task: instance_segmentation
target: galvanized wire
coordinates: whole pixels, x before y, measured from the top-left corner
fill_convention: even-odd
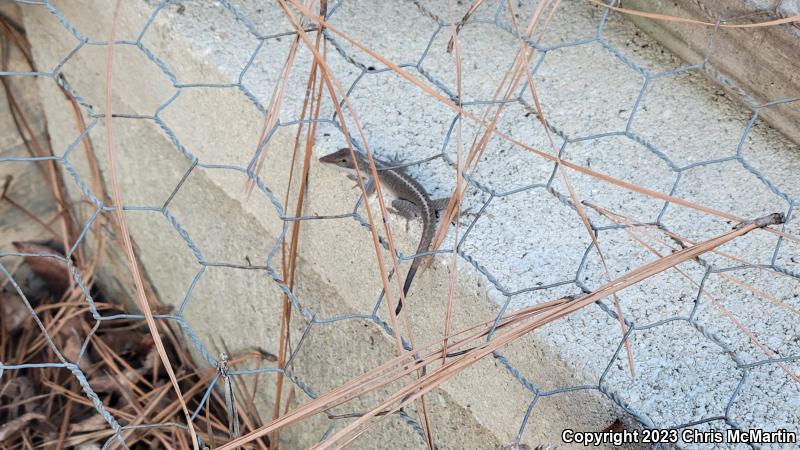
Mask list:
[[[239,89],[263,116],[267,109],[243,80],[265,43],[295,34],[289,31],[265,36],[244,12],[227,0],[219,2],[260,41],[234,83],[183,83],[169,65],[143,43],[153,23],[170,2],[165,0],[155,7],[135,40],[119,40],[113,44],[136,49],[163,72],[177,91],[154,111],[114,116],[155,122],[191,165],[166,201],[159,205],[126,205],[123,209],[163,215],[194,255],[200,267],[176,313],[155,316],[159,320],[169,320],[177,323],[210,368],[220,364],[183,315],[195,288],[209,266],[262,271],[287,295],[293,308],[306,323],[306,334],[314,327],[335,326],[343,321],[370,320],[391,337],[395,332],[381,313],[382,292],[370,313],[322,317],[296,297],[285,281],[276,257],[292,222],[350,218],[366,228],[371,226],[359,212],[360,200],[350,213],[322,217],[314,216],[294,217],[284,209],[276,192],[284,186],[271,186],[255,172],[256,163],[271,137],[279,128],[311,123],[309,119],[279,120],[244,166],[206,163],[189,150],[162,116],[162,112],[179,98],[185,90],[198,87]],[[548,54],[559,49],[599,44],[643,80],[633,105],[618,105],[631,110],[624,129],[607,131],[589,136],[572,136],[550,123],[551,129],[562,139],[561,154],[571,145],[582,141],[613,136],[623,137],[642,146],[666,164],[675,176],[670,193],[676,192],[685,172],[694,168],[728,162],[736,162],[784,201],[787,222],[793,220],[793,209],[798,201],[750,163],[742,152],[743,145],[763,109],[777,104],[794,102],[798,99],[776,99],[760,104],[709,65],[708,61],[656,73],[638,64],[603,35],[608,15],[608,9],[601,15],[594,36],[547,47],[523,36],[522,39],[539,52],[531,70],[534,76]],[[667,152],[632,129],[631,125],[653,81],[689,72],[705,72],[718,75],[720,82],[739,93],[752,112],[751,119],[743,129],[734,155],[684,165],[671,159]],[[170,210],[171,202],[191,173],[198,168],[239,172],[254,182],[257,194],[267,199],[283,222],[282,233],[261,265],[244,266],[208,260],[200,246]],[[581,391],[596,391],[628,413],[644,428],[665,427],[625,400],[626,396],[607,382],[609,371],[620,355],[626,340],[635,333],[659,328],[674,322],[685,322],[730,357],[736,365],[740,378],[722,414],[671,427],[680,429],[705,423],[743,429],[730,415],[730,408],[740,395],[752,371],[762,366],[800,360],[799,354],[748,362],[740,358],[736,351],[696,321],[696,311],[708,276],[730,270],[702,259],[706,272],[690,315],[671,317],[651,323],[638,323],[626,318],[627,332],[620,340],[602,375],[593,383],[546,390],[529,379],[500,351],[493,354],[497,362],[530,393],[530,403],[519,426],[517,440],[521,440],[540,399]],[[79,43],[54,68],[35,72],[0,72],[2,77],[35,77],[49,79],[61,86],[78,102],[92,120],[71,145],[52,157],[0,156],[0,163],[53,161],[71,177],[95,211],[64,260],[68,265],[96,322],[94,331],[102,322],[144,317],[138,314],[100,315],[90,291],[72,264],[71,257],[101,214],[114,211],[114,207],[96,197],[69,158],[82,140],[105,117],[72,86],[60,69],[79,52],[89,46],[107,46],[107,42],[88,38],[72,25],[59,9],[48,1],[16,1],[47,9]],[[463,245],[492,202],[529,190],[542,190],[570,208],[575,208],[569,196],[557,190],[554,180],[558,169],[555,165],[547,181],[507,191],[499,191],[468,174],[464,176],[471,187],[485,194],[485,201],[466,226],[455,251],[462,260],[469,264],[505,299],[498,316],[505,314],[514,298],[522,294],[570,284],[585,292],[591,292],[580,276],[593,249],[589,244],[574,272],[563,274],[563,282],[517,288],[506,285],[474,255],[464,250]],[[187,428],[180,424],[151,424],[124,426],[107,410],[92,389],[78,362],[65,359],[35,314],[22,289],[2,262],[2,258],[38,256],[16,252],[0,253],[0,269],[29,310],[59,361],[50,363],[13,365],[0,362],[0,377],[8,370],[60,367],[71,371],[97,410],[115,433],[105,445],[122,440],[124,430],[170,425]],[[458,96],[424,66],[435,37],[450,32],[449,24],[418,2],[413,2],[431,22],[429,43],[416,62],[402,65],[406,69],[413,69],[455,103]],[[303,338],[291,354],[286,369],[228,370],[232,378],[258,373],[275,374],[281,372],[310,399],[318,398],[319,392],[292,368],[291,360],[303,346]],[[324,38],[345,60],[360,72],[347,92],[351,92],[365,80],[390,70],[370,67],[358,61],[338,37],[325,30]],[[497,5],[493,18],[474,19],[469,22],[491,25],[515,37],[520,37],[504,16],[507,1],[493,1]],[[416,166],[438,157],[454,168],[455,162],[446,150],[452,142],[459,117],[455,114],[437,155],[407,163]],[[753,267],[778,272],[800,280],[800,275],[779,264],[778,257],[784,238],[778,238],[769,264]],[[425,444],[424,432],[419,419],[402,410],[398,418],[420,437],[420,446]],[[526,99],[524,86],[508,103],[520,105],[531,111],[536,110]],[[219,380],[216,376],[210,383],[192,418],[196,419]],[[326,412],[332,422],[320,439],[326,439],[345,415]],[[666,202],[652,225],[668,231],[662,219],[669,206]],[[464,108],[498,103],[490,99],[461,102]],[[599,301],[596,306],[616,321],[617,315],[613,307]],[[316,120],[342,131],[336,116]],[[334,18],[346,0],[341,0],[330,7],[327,18]],[[628,226],[601,226],[592,224],[596,233]],[[408,260],[419,255],[401,255],[400,260]],[[448,254],[454,250],[445,247],[437,253]],[[91,333],[86,339],[84,351],[91,337]]]

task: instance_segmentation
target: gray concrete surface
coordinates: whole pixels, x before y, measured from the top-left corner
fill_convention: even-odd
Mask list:
[[[796,98],[798,85],[800,81],[800,62],[796,56],[797,41],[800,37],[800,26],[795,22],[785,26],[752,28],[722,28],[715,31],[713,27],[697,27],[673,22],[655,21],[633,16],[628,16],[635,24],[681,58],[695,64],[704,63],[704,71],[708,77],[736,96],[741,96],[746,104],[759,105],[782,98]],[[710,23],[739,24],[766,22],[800,15],[800,2],[779,0],[724,0],[709,4],[692,0],[665,2],[623,0],[619,2],[622,7],[680,17],[690,17]],[[796,143],[800,138],[800,111],[795,103],[785,103],[762,110],[760,116]]]
[[[279,126],[270,137],[260,178],[268,189],[245,195],[246,167],[254,156],[265,118],[258,108],[267,104],[290,43],[287,24],[275,7],[244,0],[237,6],[248,22],[238,20],[222,2],[182,1],[159,10],[155,1],[123,2],[118,38],[136,40],[146,24],[139,46],[119,45],[114,63],[114,113],[152,117],[113,119],[122,191],[139,256],[160,300],[173,305],[197,340],[197,358],[215,354],[223,343],[232,349],[254,346],[277,352],[280,303],[279,285],[264,271],[240,268],[265,265],[285,226],[269,196],[284,197],[296,125]],[[630,337],[637,376],[630,378],[612,305],[605,301],[539,330],[470,369],[431,395],[435,439],[444,448],[497,448],[516,439],[533,446],[559,440],[564,427],[598,432],[620,417],[631,426],[670,427],[708,421],[695,427],[785,429],[800,432],[797,402],[800,387],[769,357],[790,358],[783,367],[797,373],[800,246],[759,230],[722,248],[740,260],[713,255],[664,273],[620,293],[623,314],[637,327]],[[775,212],[789,213],[800,191],[798,148],[695,72],[668,72],[684,64],[614,13],[608,17],[596,41],[602,11],[583,2],[563,2],[532,68],[562,158],[643,186],[748,218]],[[512,309],[594,289],[608,279],[553,164],[498,139],[492,139],[465,195],[454,328],[492,318],[504,304]],[[296,403],[308,401],[301,387],[319,394],[391,357],[393,348],[380,323],[386,308],[372,314],[381,286],[368,231],[351,217],[303,222],[296,299],[316,318],[294,361]],[[372,149],[380,156],[409,162],[442,155],[408,168],[436,196],[446,195],[454,186],[452,112],[357,49],[342,43],[338,52],[330,44],[328,60],[336,76],[347,87]],[[432,18],[410,3],[345,2],[334,9],[330,21],[441,92],[453,92],[453,57],[445,52],[447,37]],[[90,43],[71,54],[79,41],[56,16],[42,6],[24,6],[25,22],[41,71],[58,69],[96,113],[102,113],[105,47]],[[462,32],[465,101],[488,100],[516,51],[516,42],[502,27],[510,23],[507,10],[495,15],[497,2],[485,2]],[[578,196],[640,222],[652,222],[693,240],[704,240],[730,229],[732,223],[622,190],[574,172],[567,172]],[[449,273],[446,258],[439,258],[414,284],[408,306],[418,343],[441,335]],[[306,214],[323,216],[350,213],[359,195],[336,169],[312,165]],[[589,211],[613,278],[656,258],[609,220]],[[89,1],[52,2],[70,26],[91,40],[106,40],[111,12]],[[77,137],[52,78],[39,79],[54,148],[68,149]],[[552,151],[526,100],[509,105],[498,128],[535,147]],[[402,417],[395,417],[357,443],[362,447],[420,447],[421,439]],[[348,420],[319,417],[282,435],[291,448],[307,446]],[[280,118],[287,123],[297,117],[311,55],[301,49]],[[419,227],[392,216],[390,223],[403,255],[412,253]],[[320,155],[342,146],[344,136],[330,123],[322,123],[315,151]],[[122,292],[130,284],[121,266],[108,265],[103,275]],[[98,149],[106,148],[103,122],[89,117],[91,139]],[[68,152],[66,160],[79,180],[88,172],[80,153]],[[773,352],[770,357],[731,322],[731,314]],[[274,378],[264,376],[261,406],[270,412]],[[292,339],[296,349],[307,321],[295,312]],[[518,2],[522,24],[533,10],[530,1]],[[436,2],[427,11],[446,20],[444,2]],[[791,215],[785,231],[800,236],[800,222]],[[69,187],[76,200],[91,194],[77,183]],[[476,128],[464,122],[464,143],[471,142]],[[753,293],[732,282],[730,276],[758,287]],[[373,398],[334,414],[364,410]],[[333,109],[328,99],[322,109],[328,118]]]
[[[4,161],[0,166],[0,182],[6,189],[4,198],[0,199],[0,252],[15,252],[12,242],[53,237],[44,226],[32,220],[28,213],[32,214],[42,219],[53,227],[58,228],[58,222],[54,221],[57,213],[47,179],[44,175],[44,164]],[[32,78],[13,78],[7,80],[12,95],[30,124],[34,137],[44,143],[46,139],[44,112],[38,96],[37,81]],[[0,90],[0,159],[31,156],[13,118],[5,88]],[[25,71],[29,70],[22,53],[10,45],[8,49],[6,70]],[[22,24],[22,16],[18,7],[11,3],[0,5],[0,14],[18,24]],[[19,258],[7,256],[0,259],[0,263],[10,270],[18,265]]]

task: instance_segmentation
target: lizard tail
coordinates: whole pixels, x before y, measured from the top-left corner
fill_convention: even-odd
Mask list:
[[[403,288],[403,297],[407,297],[408,292],[412,283],[414,277],[417,271],[417,265],[411,267],[406,277]],[[398,304],[395,311],[395,315],[399,315],[402,310],[403,306],[402,302],[402,298],[398,299]]]
[[[410,287],[415,276],[421,265],[423,272],[429,266],[433,258],[430,256],[421,257],[417,256],[413,261],[404,281],[403,292],[403,298],[407,298]],[[423,215],[423,235],[415,253],[419,254],[427,251],[430,245],[435,229],[432,225],[435,225],[435,219]],[[402,298],[399,298],[395,313],[396,317],[403,309]]]

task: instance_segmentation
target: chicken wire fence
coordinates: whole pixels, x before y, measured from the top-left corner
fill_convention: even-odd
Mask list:
[[[136,40],[115,40],[115,46],[139,52],[169,79],[176,92],[153,111],[117,113],[115,117],[155,123],[191,165],[165,203],[152,205],[126,205],[125,210],[161,215],[175,228],[175,239],[182,239],[196,256],[200,269],[176,313],[157,315],[157,319],[173,321],[179,325],[199,353],[211,367],[220,367],[221,361],[214,356],[183,313],[192,300],[192,291],[208,266],[219,266],[237,270],[260,270],[289,297],[293,309],[305,323],[305,332],[293,349],[285,369],[272,367],[253,369],[220,371],[207,388],[199,404],[194,407],[192,419],[196,420],[212,390],[229,374],[233,379],[257,373],[284,373],[290,382],[312,400],[322,393],[291,367],[291,360],[302,350],[305,335],[318,327],[334,327],[351,320],[370,320],[387,334],[394,337],[394,331],[381,308],[383,293],[377,296],[373,309],[367,313],[326,316],[317,312],[294,294],[285,281],[277,254],[293,222],[352,219],[369,229],[369,222],[359,211],[360,199],[350,214],[293,217],[284,207],[279,193],[285,188],[259,176],[255,168],[260,156],[278,129],[316,123],[343,132],[336,114],[316,119],[281,117],[269,131],[246,165],[215,164],[195,155],[191,145],[186,145],[162,114],[187,91],[194,89],[234,89],[244,94],[259,114],[266,117],[269,104],[247,80],[257,58],[270,44],[294,37],[292,30],[265,35],[263,25],[252,17],[255,13],[225,0],[215,3],[221,14],[230,14],[258,43],[233,83],[186,83],[167,59],[145,44],[156,20],[163,20],[168,10],[197,6],[191,3],[164,1],[153,5]],[[800,287],[791,284],[800,277],[793,263],[785,236],[770,235],[772,239],[761,239],[752,244],[770,255],[764,262],[702,258],[693,263],[700,269],[699,287],[694,287],[688,310],[648,320],[636,320],[626,315],[627,332],[622,336],[617,328],[616,343],[597,381],[546,389],[530,379],[513,361],[525,355],[508,355],[500,351],[493,353],[495,359],[511,377],[530,393],[529,407],[521,415],[516,441],[522,440],[529,421],[543,400],[580,391],[595,391],[629,414],[643,427],[681,429],[706,426],[741,429],[748,427],[730,412],[740,401],[748,382],[757,370],[796,367],[800,352],[796,344],[769,341],[769,345],[781,347],[755,358],[742,351],[738,342],[718,333],[698,318],[703,312],[705,286],[714,276],[752,269],[779,274],[784,302],[796,301]],[[596,9],[595,31],[585,37],[546,45],[516,32],[504,0],[482,4],[482,13],[470,18],[461,31],[465,43],[470,38],[466,33],[473,26],[491,27],[538,50],[530,66],[533,77],[548,77],[546,64],[550,55],[574,49],[592,49],[614,59],[621,69],[640,81],[640,86],[630,103],[606,105],[609,110],[618,110],[621,127],[608,123],[601,117],[590,120],[593,132],[582,134],[559,122],[559,105],[546,102],[545,115],[554,114],[549,124],[559,142],[558,155],[566,160],[571,157],[570,150],[586,143],[609,139],[630,142],[649,156],[640,156],[645,164],[658,165],[663,170],[650,172],[649,178],[662,177],[663,192],[675,196],[692,195],[706,189],[721,189],[726,196],[752,195],[754,191],[766,189],[777,207],[765,212],[784,213],[785,223],[775,229],[798,236],[793,210],[796,200],[791,176],[780,173],[775,177],[761,170],[764,160],[751,161],[748,151],[749,139],[759,126],[759,112],[775,105],[795,102],[793,98],[777,99],[759,104],[731,81],[716,73],[720,82],[739,92],[752,112],[741,128],[733,128],[727,133],[735,142],[735,150],[729,155],[717,156],[711,151],[699,153],[713,156],[706,159],[687,158],[668,147],[670,142],[690,147],[692,139],[700,139],[706,124],[662,138],[662,128],[640,130],[636,125],[638,116],[657,108],[653,86],[664,80],[707,71],[707,64],[683,65],[660,71],[640,62],[630,49],[606,36],[605,31],[610,11]],[[676,323],[686,323],[713,351],[724,354],[735,367],[736,378],[722,409],[711,414],[679,422],[652,417],[646,399],[630,397],[631,385],[616,385],[608,380],[615,366],[625,359],[625,341],[638,334],[657,333],[668,339]],[[256,184],[254,195],[266,198],[283,221],[282,232],[261,265],[245,266],[205,259],[203,249],[170,210],[170,202],[181,190],[190,174],[197,169],[223,170],[244,174]],[[579,241],[583,249],[575,264],[559,271],[557,279],[522,285],[513,281],[490,261],[484,261],[479,250],[470,240],[478,228],[492,226],[487,214],[496,204],[506,202],[513,206],[518,196],[528,193],[547,196],[570,210],[576,219],[575,206],[557,176],[559,168],[552,163],[541,182],[515,185],[493,182],[491,174],[469,173],[464,176],[474,195],[462,220],[465,225],[456,250],[461,262],[471,265],[501,302],[500,317],[516,306],[519,298],[538,291],[547,292],[563,287],[575,288],[574,293],[592,293],[593,284],[587,276],[587,265],[594,256],[594,246],[585,240]],[[71,272],[96,320],[95,331],[101,322],[144,317],[136,314],[104,316],[97,312],[92,295],[70,259],[100,215],[113,211],[114,207],[98,198],[70,160],[80,142],[104,117],[98,106],[86,99],[61,69],[89,47],[106,47],[108,42],[87,37],[51,2],[16,0],[27,8],[42,8],[55,17],[63,28],[76,39],[76,45],[50,70],[41,66],[37,72],[1,72],[2,77],[37,77],[50,80],[62,87],[80,104],[89,119],[86,129],[72,145],[53,157],[3,156],[0,163],[54,161],[80,189],[84,199],[94,205],[95,211],[64,260],[70,266]],[[455,102],[460,102],[452,84],[442,79],[429,62],[432,46],[441,45],[449,37],[450,23],[441,10],[421,2],[409,2],[403,7],[416,9],[427,21],[429,28],[413,30],[426,35],[426,44],[413,63],[399,64],[404,69],[416,72],[424,81]],[[37,322],[59,361],[31,364],[1,363],[0,373],[22,369],[61,368],[71,371],[97,410],[115,433],[105,444],[125,443],[121,433],[125,430],[163,424],[126,424],[109,411],[92,388],[79,364],[92,337],[88,335],[77,361],[67,360],[58,349],[41,322]],[[361,85],[393,70],[366,62],[362,55],[339,36],[327,30],[323,33],[327,43],[342,57],[356,74],[347,88],[350,95],[356,93]],[[646,226],[668,234],[674,231],[663,219],[677,207],[659,199],[657,214],[652,218],[633,218],[628,222],[611,223],[592,215],[592,226],[601,242],[609,233]],[[451,168],[456,164],[452,150],[459,118],[454,112],[444,133],[436,135],[439,150],[430,155],[407,154],[402,157],[411,173],[434,160],[443,161]],[[491,97],[464,99],[460,104],[466,109],[502,104],[519,108],[534,122],[536,110],[530,99],[527,87],[523,85],[511,99],[502,102]],[[696,181],[696,173],[709,168],[718,171],[721,178],[733,179],[733,187],[749,192],[729,192],[730,185],[714,186]],[[774,423],[762,423],[764,427],[798,427],[797,410],[790,410],[791,401],[786,401],[784,410],[775,413]],[[780,382],[760,387],[773,396],[790,395],[797,389],[788,369]],[[561,85],[560,89],[577,91],[578,104],[594,94],[593,90],[615,90],[614,79],[605,86],[577,86]],[[425,445],[425,434],[419,418],[402,409],[397,414],[405,425],[420,437],[420,445]],[[328,413],[329,424],[319,441],[325,440],[344,421],[353,415]],[[36,320],[33,308],[6,265],[0,263],[0,268]],[[331,2],[326,18],[333,23],[351,1]],[[613,320],[619,319],[612,303],[603,300],[595,306]],[[790,315],[797,313],[796,307],[788,306],[787,339],[797,335],[798,330]],[[2,257],[34,257],[38,255],[18,252],[3,252]],[[682,402],[691,403],[696,392],[688,389]],[[401,260],[408,261],[416,255],[399,254]],[[688,192],[681,190],[682,184],[694,183]],[[541,86],[541,95],[546,99],[548,86]],[[434,128],[415,135],[436,134]],[[590,195],[585,198],[588,205],[596,200]],[[226,330],[204,330],[222,335]],[[187,429],[184,424],[165,424],[171,426]],[[356,145],[363,150],[358,137],[353,136]],[[576,107],[576,103],[565,102],[566,107]],[[439,253],[450,254],[446,246]],[[740,339],[746,333],[739,329]],[[262,8],[278,8],[272,4]]]

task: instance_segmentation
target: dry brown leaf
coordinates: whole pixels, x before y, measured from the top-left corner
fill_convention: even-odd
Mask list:
[[[622,421],[618,418],[612,422],[612,424],[607,427],[603,430],[602,429],[602,433],[606,433],[610,432],[619,433],[623,431],[624,429],[624,425]]]
[[[77,433],[95,431],[103,430],[108,428],[109,426],[105,419],[101,415],[95,414],[89,418],[78,423],[72,424],[70,426],[70,433]]]
[[[65,322],[58,330],[56,337],[56,343],[64,357],[70,361],[76,361],[79,355],[83,343],[79,333],[87,328],[86,323],[79,317],[72,317]]]
[[[76,333],[70,333],[66,335],[65,342],[61,344],[60,348],[63,356],[69,361],[76,362],[80,353],[82,343],[80,339]]]
[[[26,376],[18,376],[8,381],[3,387],[3,394],[2,396],[9,399],[8,404],[21,403],[32,397],[36,394],[32,380]],[[38,406],[38,402],[26,402],[24,406],[25,411],[29,413],[34,411]]]
[[[95,443],[84,443],[86,444],[81,444],[75,447],[76,450],[99,450],[102,448],[99,444]]]
[[[27,413],[7,423],[0,426],[0,442],[4,441],[15,434],[26,426],[30,422],[34,420],[45,420],[46,418],[42,413]]]
[[[140,349],[145,348],[141,353],[146,352],[146,348],[151,348],[153,344],[152,339],[149,335],[142,335],[142,333],[132,330],[125,331],[116,331],[112,333],[107,333],[103,335],[103,340],[108,347],[117,355],[121,356],[133,353],[140,353]]]
[[[35,274],[44,281],[49,291],[59,295],[65,291],[70,285],[71,278],[68,267],[64,259],[64,255],[57,250],[49,246],[39,242],[12,242],[18,252],[33,254],[44,256],[27,256],[23,258],[25,262]]]
[[[142,365],[141,370],[149,372],[155,367],[155,363],[159,361],[159,356],[155,348],[151,348],[146,355],[142,360]]]
[[[21,301],[16,295],[9,293],[0,293],[0,312],[2,312],[2,317],[0,318],[3,322],[6,332],[10,333],[18,329],[26,319],[30,319],[30,314]]]
[[[120,382],[124,382],[117,375],[104,373],[102,375],[92,376],[88,379],[94,391],[99,392],[120,392]],[[143,375],[147,373],[148,369],[144,368],[123,371],[123,375],[127,382],[135,383],[137,379],[136,374]]]

